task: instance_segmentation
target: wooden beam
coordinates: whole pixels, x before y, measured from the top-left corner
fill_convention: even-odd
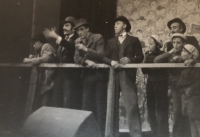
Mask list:
[[[150,63],[146,64],[133,64],[121,65],[120,68],[186,68],[183,63]],[[40,65],[37,67],[52,68],[86,68],[88,67],[84,67],[80,65],[74,64],[56,63],[58,64],[54,63],[44,63]],[[0,67],[33,67],[33,66],[29,64],[17,63],[0,63]],[[109,68],[111,67],[105,64],[97,64],[98,68]],[[194,67],[200,67],[200,63],[198,63],[193,66]]]
[[[33,105],[35,96],[36,89],[37,85],[38,75],[38,71],[37,67],[33,67],[31,73],[30,81],[29,86],[28,94],[27,99],[25,111],[25,118],[27,118],[32,112]]]
[[[114,110],[115,106],[115,70],[112,68],[110,68],[109,79],[107,91],[107,108],[106,123],[105,137],[114,137],[115,132],[114,129],[114,125],[115,121],[114,123],[115,118],[114,116],[115,108]]]

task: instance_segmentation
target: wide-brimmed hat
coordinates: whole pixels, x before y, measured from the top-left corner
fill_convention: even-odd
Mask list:
[[[180,23],[183,28],[182,33],[185,33],[186,31],[186,26],[184,22],[179,18],[175,18],[171,20],[167,23],[168,28],[171,30],[171,28],[170,28],[172,23],[176,22]]]
[[[120,17],[116,18],[115,22],[120,21],[124,22],[127,26],[126,27],[126,32],[129,32],[131,29],[131,25],[127,18],[123,16],[118,16]]]
[[[75,22],[75,26],[74,29],[76,29],[80,27],[81,26],[85,25],[89,25],[89,22],[85,19],[80,19]]]
[[[47,41],[43,33],[37,33],[33,35],[31,39],[33,41],[39,41],[43,43],[46,43]]]
[[[62,23],[60,24],[71,23],[75,26],[76,18],[75,18],[71,16],[67,17],[66,17],[64,21],[60,22]]]
[[[171,36],[171,40],[175,37],[179,37],[185,40],[186,42],[187,38],[186,35],[185,35],[181,33],[175,33]]]

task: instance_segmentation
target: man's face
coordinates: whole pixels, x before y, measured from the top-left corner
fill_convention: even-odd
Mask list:
[[[177,33],[182,33],[182,29],[183,30],[178,22],[175,22],[171,24],[170,29],[172,34]]]
[[[65,36],[68,35],[70,35],[72,32],[72,27],[70,23],[65,23],[63,26],[63,32]]]
[[[185,43],[184,42],[181,38],[177,37],[175,37],[175,39],[174,37],[172,41],[173,45],[173,46],[176,51],[177,52],[181,52]]]
[[[76,30],[78,35],[79,35],[80,38],[85,39],[89,30],[89,28],[87,28],[84,26],[80,26],[80,27],[76,29],[78,30]]]
[[[40,52],[42,48],[43,44],[39,41],[36,41],[34,45],[32,46],[35,48],[36,52]]]
[[[122,33],[125,28],[126,28],[126,24],[125,24],[121,21],[116,21],[115,24],[114,28],[115,32],[115,34],[119,34]]]

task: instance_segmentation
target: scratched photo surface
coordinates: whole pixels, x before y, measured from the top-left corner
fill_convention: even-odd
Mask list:
[[[178,17],[186,24],[186,30],[185,34],[188,36],[195,36],[200,45],[200,0],[100,0],[98,1],[92,0],[12,0],[2,0],[0,3],[0,24],[1,28],[0,35],[0,136],[5,137],[21,137],[22,128],[27,117],[32,111],[36,111],[40,105],[41,101],[40,94],[40,85],[39,81],[45,81],[43,77],[37,72],[42,71],[43,68],[33,70],[31,65],[24,65],[23,60],[31,54],[34,54],[33,42],[30,40],[34,33],[43,32],[46,28],[50,29],[54,27],[57,33],[61,36],[63,36],[61,21],[62,21],[68,16],[73,16],[78,19],[83,18],[88,20],[91,24],[91,31],[102,35],[106,45],[108,40],[114,37],[114,22],[117,16],[125,16],[129,21],[132,27],[128,34],[139,38],[142,48],[144,54],[148,49],[148,40],[151,35],[156,35],[162,46],[161,50],[167,51],[166,43],[171,41],[171,34],[169,29],[167,26],[167,22],[172,19]],[[141,68],[137,68],[136,80],[138,95],[138,103],[140,114],[143,133],[151,131],[150,125],[148,119],[146,91],[146,88],[148,76],[143,74]],[[119,131],[125,133],[129,132],[124,102],[120,92],[119,105]],[[174,117],[172,98],[169,98],[169,131],[172,132]],[[53,47],[56,47],[56,44],[50,41]],[[31,95],[29,91],[35,91],[35,93]],[[73,68],[79,70],[81,68]],[[33,85],[37,83],[37,87]],[[75,82],[74,87],[77,86]],[[39,75],[36,77],[36,73]],[[32,100],[33,104],[30,103]],[[5,66],[1,64],[6,64]]]

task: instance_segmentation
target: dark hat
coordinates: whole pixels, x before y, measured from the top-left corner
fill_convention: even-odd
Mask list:
[[[129,32],[131,29],[131,25],[127,18],[123,16],[118,16],[120,17],[116,18],[115,22],[120,21],[124,22],[127,26],[126,27],[126,32]]]
[[[89,22],[85,19],[80,19],[75,22],[75,26],[74,29],[76,29],[81,26],[84,25],[89,25]]]
[[[75,27],[76,18],[75,18],[71,16],[67,17],[63,22],[62,20],[61,24],[70,23],[72,23]]]
[[[186,31],[186,26],[184,22],[179,18],[175,18],[171,20],[167,23],[168,28],[170,29],[172,28],[170,28],[172,23],[177,22],[181,24],[183,28],[182,34],[183,33],[187,32]]]
[[[33,41],[40,41],[42,43],[46,43],[47,41],[43,33],[36,33],[36,35],[35,33],[31,39]]]

